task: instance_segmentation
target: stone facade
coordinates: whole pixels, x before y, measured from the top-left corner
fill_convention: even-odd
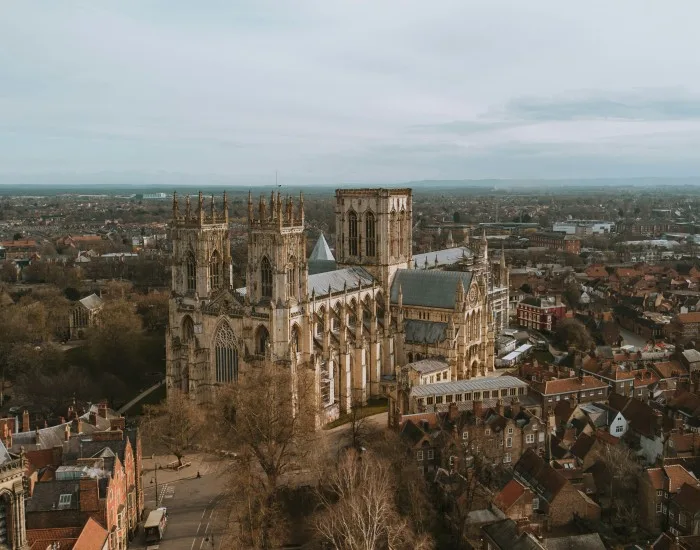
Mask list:
[[[504,264],[490,264],[485,239],[476,249],[455,248],[435,253],[458,262],[461,275],[422,267],[412,260],[412,193],[410,189],[353,189],[336,191],[337,260],[331,268],[309,274],[304,227],[303,195],[297,204],[278,195],[248,201],[248,262],[245,288],[232,290],[227,200],[224,194],[223,209],[218,211],[213,199],[206,207],[201,193],[194,207],[187,197],[183,213],[176,196],[173,201],[173,274],[166,347],[167,391],[182,390],[199,404],[214,403],[218,387],[244,378],[251,367],[274,364],[292,369],[294,375],[314,377],[321,425],[357,404],[391,392],[396,369],[418,356],[446,358],[455,379],[483,376],[492,371],[495,333],[507,319],[508,271]],[[416,329],[437,336],[416,341]],[[426,300],[423,296],[426,286],[438,291]]]

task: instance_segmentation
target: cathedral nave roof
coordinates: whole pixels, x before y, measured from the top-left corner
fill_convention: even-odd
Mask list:
[[[464,290],[468,291],[472,278],[472,272],[411,270],[398,270],[391,288],[391,303],[398,304],[398,290],[401,286],[403,297],[403,304],[410,306],[432,307],[453,310],[456,304],[457,288],[461,279]]]
[[[374,280],[371,274],[361,267],[351,267],[308,276],[308,289],[309,295],[314,295],[318,298],[319,297],[327,296],[331,293],[341,292],[345,290],[350,291],[354,291],[359,289],[360,285],[365,288],[369,287],[373,284]]]

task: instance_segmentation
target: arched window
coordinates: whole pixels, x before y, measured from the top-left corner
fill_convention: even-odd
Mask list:
[[[376,254],[376,223],[374,214],[372,212],[368,212],[365,216],[365,230],[366,256],[370,257],[374,257]]]
[[[261,262],[261,293],[262,297],[271,299],[272,295],[273,277],[272,268],[270,263],[267,257],[264,257]]]
[[[397,256],[404,255],[405,253],[404,249],[405,241],[405,225],[406,219],[405,221],[406,216],[404,210],[402,210],[399,215],[398,227],[399,241],[398,248],[398,252]]]
[[[222,271],[222,265],[220,256],[218,251],[214,251],[211,256],[209,265],[210,287],[212,291],[221,287]]]
[[[194,324],[190,316],[186,316],[183,320],[181,330],[181,334],[182,342],[186,344],[190,342],[194,337]]]
[[[292,347],[292,351],[295,352],[300,351],[300,333],[299,328],[296,324],[292,326],[291,334],[290,343]]]
[[[188,251],[185,262],[186,268],[186,276],[187,292],[194,292],[196,289],[196,261],[194,255],[192,251]]]
[[[298,292],[297,293],[298,288],[296,268],[296,261],[294,257],[291,257],[289,263],[290,265],[287,270],[287,293],[289,298],[297,298]]]
[[[398,256],[397,246],[398,244],[398,237],[397,216],[396,211],[392,211],[390,215],[390,254],[393,258]]]
[[[349,251],[349,255],[354,256],[358,256],[358,224],[357,215],[354,211],[350,211],[348,218]]]
[[[221,383],[233,382],[238,380],[238,372],[239,364],[238,349],[235,342],[234,334],[230,326],[224,322],[220,326],[217,332],[215,340],[215,358],[216,382]]]
[[[0,495],[0,521],[5,528],[5,529],[0,530],[0,544],[3,547],[12,548],[15,537],[16,537],[14,516],[17,512],[14,505],[12,504],[14,499],[11,494],[6,491]]]
[[[256,332],[256,338],[255,342],[256,352],[259,355],[264,355],[266,352],[269,340],[269,335],[268,331],[265,327],[261,325]]]

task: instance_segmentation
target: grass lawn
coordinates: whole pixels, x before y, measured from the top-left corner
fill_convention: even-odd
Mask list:
[[[372,399],[374,400],[369,400],[367,405],[361,408],[360,408],[358,416],[362,418],[385,412],[388,410],[388,399]],[[351,415],[347,414],[343,414],[336,420],[324,426],[324,429],[328,430],[345,424],[351,422]]]

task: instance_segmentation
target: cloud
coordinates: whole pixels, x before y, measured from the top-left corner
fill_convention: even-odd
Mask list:
[[[545,175],[569,169],[642,175],[649,170],[690,170],[695,164],[690,145],[700,139],[700,63],[696,55],[700,40],[694,26],[700,6],[691,1],[639,8],[633,0],[612,3],[594,0],[576,10],[555,0],[515,1],[441,0],[438,4],[409,0],[400,3],[306,0],[286,4],[269,0],[213,1],[201,6],[180,0],[126,1],[111,5],[72,0],[40,7],[17,1],[4,6],[0,26],[0,183],[19,173],[120,172],[132,174],[215,174],[232,182],[267,181],[276,170],[297,181],[394,181],[447,173],[455,177],[511,177],[521,169]]]

